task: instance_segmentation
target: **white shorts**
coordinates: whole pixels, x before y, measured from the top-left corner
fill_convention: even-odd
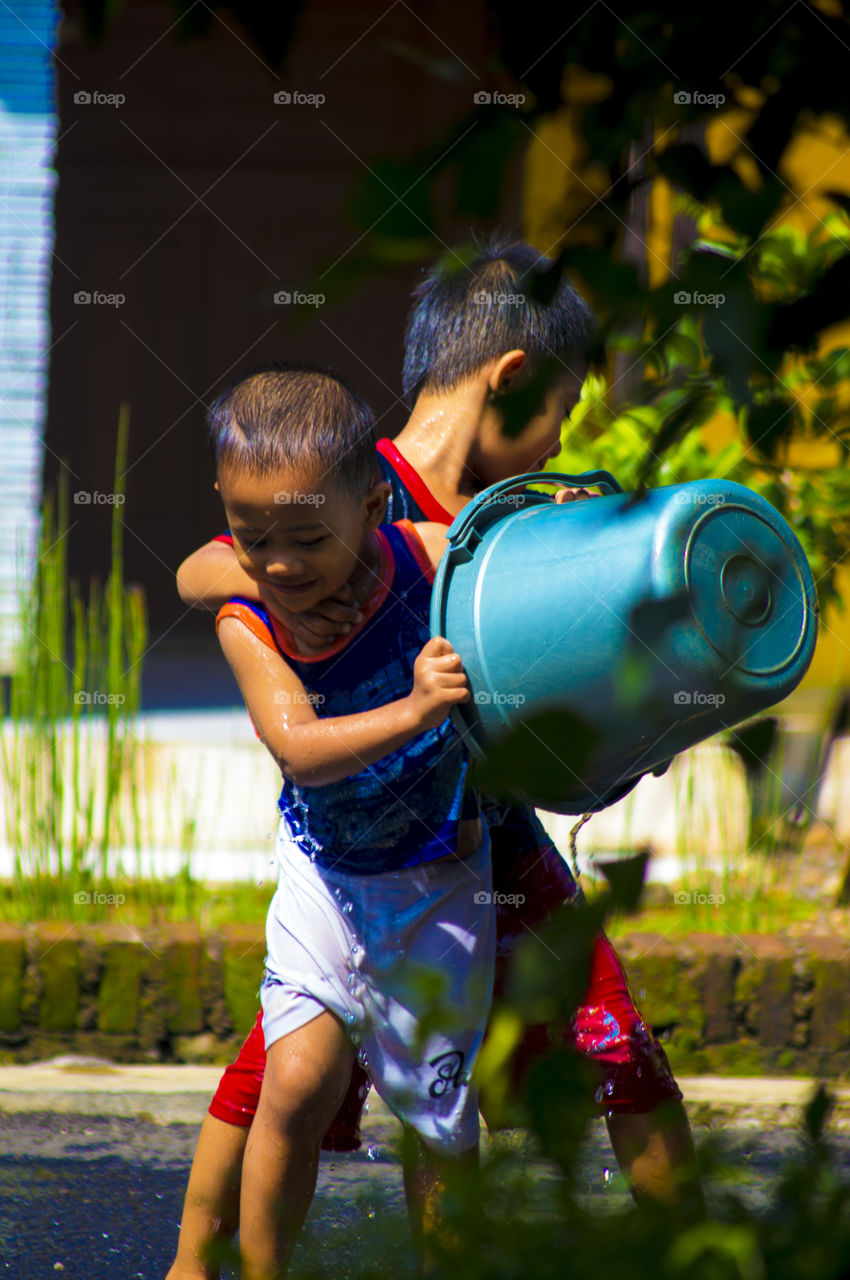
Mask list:
[[[416,1130],[429,1148],[455,1154],[477,1145],[479,1135],[477,1091],[468,1078],[482,1041],[492,997],[495,938],[489,839],[485,827],[481,845],[469,857],[443,859],[394,872],[354,876],[318,868],[291,838],[283,820],[278,831],[279,884],[268,911],[266,976],[261,991],[265,1048],[330,1009],[348,1028],[378,1093],[399,1118]],[[418,1026],[439,1001],[439,1029],[429,1029],[419,1044]]]

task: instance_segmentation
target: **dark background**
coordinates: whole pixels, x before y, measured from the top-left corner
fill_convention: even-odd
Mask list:
[[[112,491],[118,407],[125,401],[131,408],[125,543],[126,578],[143,585],[150,610],[151,648],[144,665],[146,705],[239,700],[214,641],[210,615],[184,609],[176,594],[173,575],[182,558],[223,526],[204,438],[204,407],[227,376],[263,358],[308,358],[329,364],[348,377],[374,407],[381,435],[395,435],[406,417],[399,397],[403,326],[410,292],[423,271],[419,263],[368,274],[343,298],[300,309],[274,304],[275,291],[321,292],[326,268],[356,262],[365,214],[356,207],[358,185],[381,154],[406,156],[468,114],[494,48],[484,3],[416,5],[319,0],[300,11],[286,52],[276,67],[229,12],[216,12],[206,33],[189,40],[179,38],[174,7],[154,0],[130,0],[101,42],[91,42],[73,5],[67,5],[56,56],[59,128],[45,484],[54,487],[61,459],[71,468],[71,490]],[[108,572],[109,505],[71,506],[70,570],[82,583]],[[447,243],[464,237],[471,224],[453,219],[448,203],[439,225]],[[125,295],[121,306],[74,304],[80,290]],[[322,106],[274,103],[280,90],[325,95]],[[78,92],[126,95],[121,106],[74,102]],[[396,208],[415,220],[421,189],[406,192]],[[509,200],[501,220],[519,228]],[[445,65],[445,79],[432,74],[435,59]]]

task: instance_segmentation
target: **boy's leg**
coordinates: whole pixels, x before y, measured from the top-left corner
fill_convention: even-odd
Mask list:
[[[644,1023],[633,1002],[623,967],[608,939],[602,934],[594,947],[589,991],[570,1028],[563,1028],[555,1038],[572,1045],[598,1068],[604,1090],[600,1110],[605,1114],[614,1153],[636,1199],[645,1197],[700,1206],[702,1197],[692,1135],[679,1091],[663,1050]],[[578,891],[571,873],[532,811],[518,808],[504,810],[504,823],[491,822],[490,831],[493,850],[493,885],[501,896],[497,912],[498,945],[496,968],[496,991],[501,989],[513,947],[533,929],[546,921],[564,903],[576,899]],[[518,1079],[537,1056],[549,1048],[553,1040],[545,1027],[530,1027],[518,1054]]]
[[[265,1047],[261,1011],[234,1061],[225,1069],[201,1130],[194,1157],[182,1213],[177,1255],[165,1280],[218,1280],[221,1271],[215,1254],[235,1236],[239,1223],[239,1205],[242,1164],[250,1126],[257,1109],[265,1065]]]
[[[196,1148],[184,1203],[177,1254],[165,1280],[219,1280],[220,1270],[217,1251],[230,1242],[238,1229],[240,1188],[243,1158],[249,1134],[249,1127],[225,1122],[208,1113],[203,1123]]]
[[[269,1046],[259,1104],[246,1147],[242,1175],[241,1214],[241,1251],[244,1280],[277,1280],[285,1271],[298,1233],[314,1193],[321,1139],[349,1086],[354,1051],[340,1020],[327,1010]]]
[[[635,1198],[639,1200],[646,1198],[703,1210],[704,1203],[696,1154],[690,1125],[682,1102],[673,1100],[660,1105],[648,1113],[613,1113],[606,1118],[609,1136],[615,1156]]]

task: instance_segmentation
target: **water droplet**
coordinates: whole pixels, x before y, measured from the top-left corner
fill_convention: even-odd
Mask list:
[[[367,1148],[367,1158],[371,1161],[376,1161],[380,1159],[381,1155],[381,1149],[376,1145],[370,1144]]]
[[[359,949],[356,944],[352,944],[351,948],[351,952],[355,957],[359,953]]]
[[[343,914],[350,915],[353,910],[353,902],[347,901],[343,906]]]
[[[595,1102],[601,1102],[604,1095],[604,1091],[601,1085],[595,1090],[594,1096]]]
[[[370,1104],[366,1103],[365,1102],[363,1109],[363,1114],[368,1114],[370,1111]]]
[[[603,1170],[603,1184],[607,1186],[610,1185],[613,1176],[611,1168],[605,1167]]]

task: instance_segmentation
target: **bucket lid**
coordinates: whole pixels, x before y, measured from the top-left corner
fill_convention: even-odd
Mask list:
[[[685,549],[685,572],[694,618],[706,640],[734,669],[755,676],[769,676],[790,664],[799,653],[805,641],[810,617],[817,608],[811,575],[795,537],[786,537],[768,513],[763,516],[750,507],[728,502],[708,510],[693,526]]]

